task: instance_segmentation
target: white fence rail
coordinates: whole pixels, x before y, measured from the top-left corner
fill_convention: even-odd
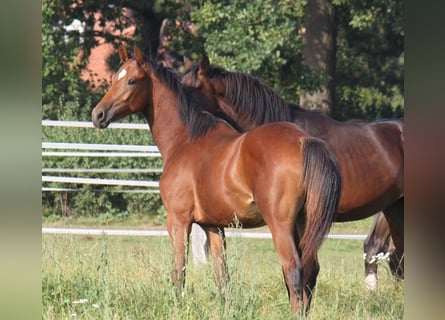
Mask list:
[[[42,142],[42,157],[105,157],[109,158],[116,157],[162,157],[157,146],[139,145],[101,144],[94,144],[70,142]],[[105,185],[114,186],[127,186],[132,187],[155,188],[159,187],[159,181],[145,181],[122,179],[79,178],[47,175],[42,175],[42,182],[52,183]],[[41,173],[130,173],[158,173],[162,172],[162,168],[148,168],[144,169],[138,168],[121,168],[123,169],[112,168],[43,168]],[[92,122],[60,121],[42,120],[42,126],[53,127],[88,128],[94,128]],[[118,123],[112,123],[108,128],[117,129],[149,130],[148,124]],[[76,191],[76,188],[53,187],[42,187],[42,191]],[[157,190],[143,189],[139,190],[118,190],[121,192],[160,192]]]
[[[42,126],[55,127],[68,127],[89,128],[95,128],[92,122],[67,121],[51,120],[42,120]],[[148,124],[123,123],[111,123],[108,128],[115,129],[141,129],[145,130],[149,129],[149,128]]]
[[[110,179],[88,178],[62,177],[54,176],[42,176],[42,182],[61,182],[79,184],[86,184],[109,185],[113,185],[117,186],[122,185],[130,186],[149,187],[159,187],[159,181],[148,181],[132,180]]]
[[[71,228],[42,228],[42,233],[47,234],[61,234],[84,235],[106,235],[129,236],[167,236],[168,234],[167,230],[138,230],[116,229],[93,229]],[[263,239],[272,239],[270,232],[258,232],[236,231],[234,232],[228,231],[224,233],[228,237]],[[341,234],[330,234],[325,237],[331,239],[359,240],[364,240],[367,235]]]

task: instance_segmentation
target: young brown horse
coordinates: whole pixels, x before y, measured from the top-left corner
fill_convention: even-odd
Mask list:
[[[123,64],[117,73],[113,75],[111,88],[92,111],[92,120],[96,128],[106,128],[111,122],[140,111],[146,118],[163,159],[163,172],[160,182],[160,190],[163,203],[167,211],[167,227],[175,254],[175,271],[173,281],[181,290],[184,282],[188,238],[193,221],[200,224],[208,234],[218,286],[224,292],[227,276],[224,255],[224,228],[237,220],[244,227],[256,227],[267,224],[270,228],[274,244],[281,261],[292,310],[298,312],[308,308],[318,272],[317,252],[332,223],[339,199],[341,179],[334,159],[323,141],[309,136],[292,123],[278,123],[268,124],[243,134],[233,129],[230,125],[201,109],[198,91],[184,89],[181,85],[179,76],[168,69],[145,59],[138,48],[134,48],[134,58],[130,58],[125,48],[121,47],[119,51]]]
[[[379,260],[388,260],[391,272],[397,280],[404,279],[404,273],[403,266],[401,263],[401,257],[398,253],[395,247],[389,232],[389,228],[383,213],[379,213],[376,218],[370,231],[364,243],[365,276],[366,287],[371,290],[375,290],[377,286],[377,269]]]
[[[335,222],[341,222],[362,219],[383,211],[388,222],[390,232],[399,253],[403,258],[404,248],[404,181],[403,120],[386,120],[371,122],[358,121],[339,122],[320,113],[307,111],[293,104],[288,103],[258,79],[240,72],[231,72],[209,64],[208,58],[204,58],[198,65],[186,61],[186,69],[182,77],[182,84],[198,89],[218,106],[209,111],[224,118],[240,131],[245,132],[266,123],[281,121],[289,121],[298,125],[311,135],[322,139],[327,143],[337,159],[342,179],[342,190]]]

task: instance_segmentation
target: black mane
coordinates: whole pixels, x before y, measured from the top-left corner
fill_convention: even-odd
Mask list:
[[[247,74],[239,72],[230,72],[218,67],[210,66],[205,75],[210,78],[218,78],[224,80],[226,89],[224,100],[234,108],[235,113],[241,116],[243,120],[256,125],[272,122],[283,121],[290,121],[291,117],[290,110],[287,102],[278,95],[275,91],[270,88],[260,80]]]
[[[179,103],[180,118],[188,129],[190,138],[192,141],[206,134],[210,130],[216,127],[219,120],[200,106],[200,102],[195,97],[192,90],[187,90],[181,85],[180,76],[170,68],[165,67],[161,64],[153,63],[148,62],[157,79],[171,90],[177,98]]]

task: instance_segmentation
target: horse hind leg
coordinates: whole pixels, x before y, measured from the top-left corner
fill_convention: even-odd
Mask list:
[[[301,256],[297,249],[292,228],[288,226],[283,226],[281,227],[269,225],[272,235],[273,241],[281,262],[285,281],[290,302],[292,312],[297,313],[302,311],[303,283],[303,266],[301,262]]]
[[[310,309],[312,298],[316,284],[318,275],[319,273],[320,267],[317,256],[312,260],[307,261],[305,265],[303,265],[304,272],[303,283],[303,295],[304,311],[307,316]],[[297,234],[295,234],[295,243],[298,248],[299,242],[299,235],[303,234],[305,226],[304,215],[302,215],[298,221],[297,226]]]
[[[376,217],[373,223],[363,244],[364,250],[365,281],[366,288],[369,290],[377,290],[378,280],[377,272],[378,268],[378,262],[377,257],[379,253],[386,253],[388,250],[388,245],[390,237],[388,225],[384,216],[383,212],[379,212]]]
[[[320,268],[319,265],[318,258],[316,257],[311,264],[304,265],[304,283],[303,300],[305,308],[304,310],[306,315],[308,315],[310,309],[312,298],[316,284]]]
[[[399,267],[403,273],[404,267],[404,199],[403,197],[395,203],[383,211],[387,220],[393,242],[396,249],[395,250],[399,259]]]

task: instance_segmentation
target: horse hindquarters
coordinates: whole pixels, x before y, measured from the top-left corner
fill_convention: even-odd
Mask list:
[[[309,308],[312,291],[315,285],[318,272],[317,252],[321,245],[331,226],[338,203],[340,192],[341,182],[338,168],[334,159],[324,143],[318,139],[304,136],[301,131],[297,140],[295,131],[289,131],[292,135],[288,142],[276,143],[277,149],[273,150],[281,158],[272,160],[268,176],[264,174],[265,170],[255,176],[262,181],[259,177],[267,176],[267,188],[262,188],[256,184],[254,198],[263,216],[271,231],[274,244],[281,261],[292,310],[295,312],[300,310],[301,299],[303,299],[306,314]],[[252,161],[269,161],[259,156]],[[295,150],[296,145],[300,150]]]

